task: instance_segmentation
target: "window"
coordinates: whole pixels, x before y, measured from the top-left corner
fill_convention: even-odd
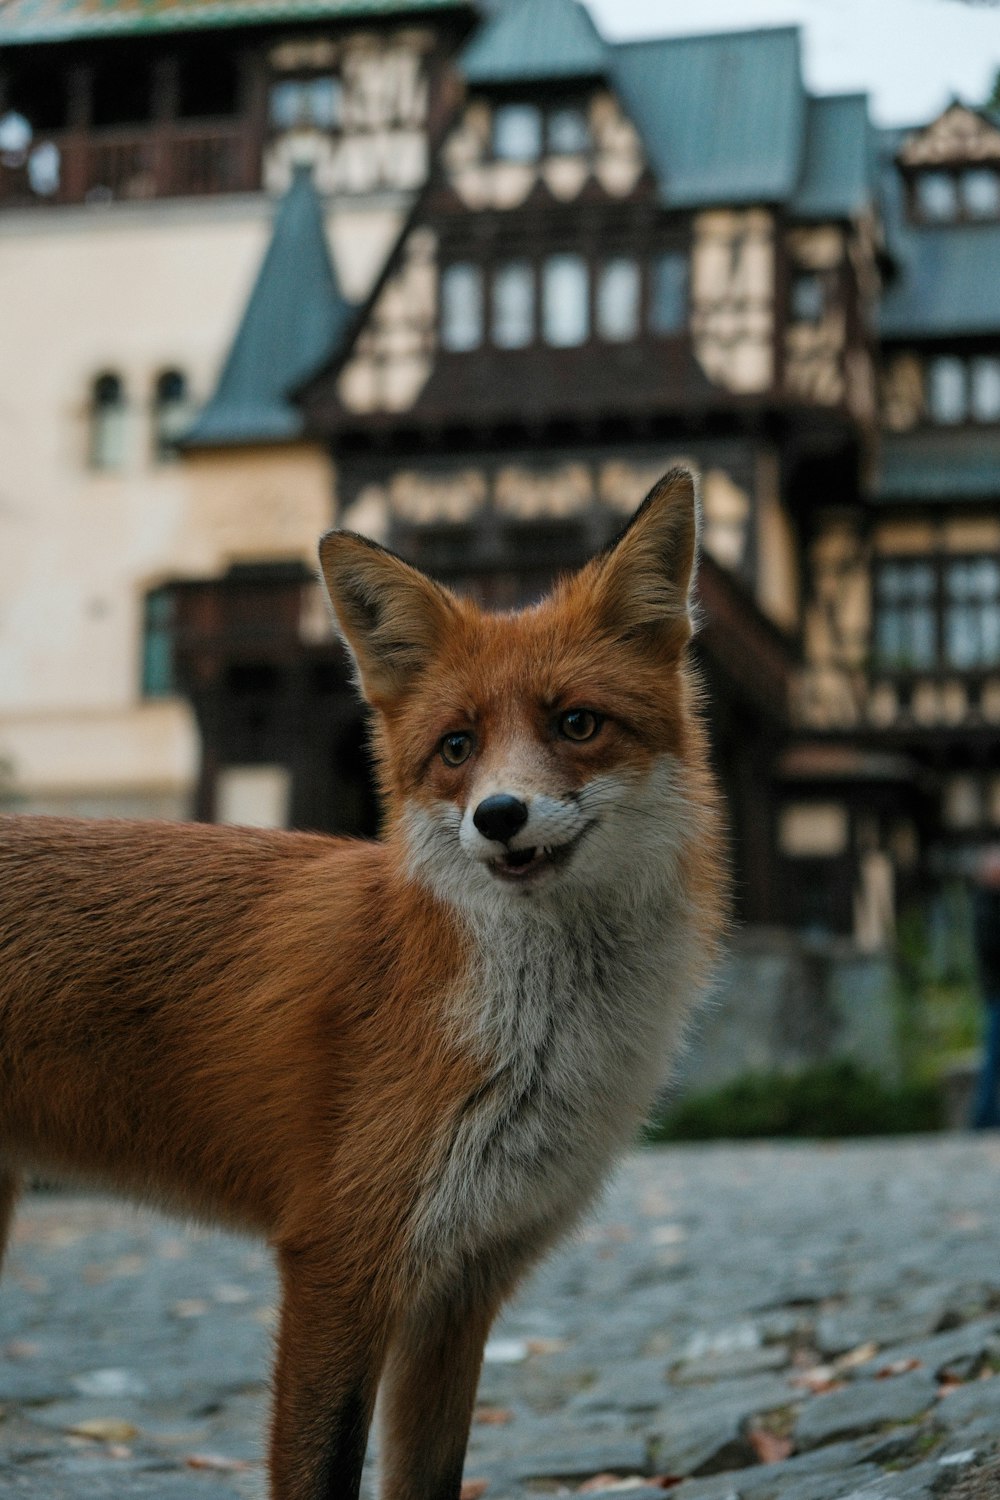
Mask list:
[[[441,339],[444,349],[455,352],[463,352],[479,347],[483,337],[483,300],[482,277],[479,268],[469,263],[456,263],[446,268],[442,277]]]
[[[342,93],[340,81],[331,75],[309,79],[284,80],[272,86],[269,98],[269,114],[272,127],[278,130],[298,128],[333,129],[340,125]]]
[[[50,197],[57,193],[60,185],[61,159],[59,148],[52,142],[42,142],[30,152],[27,165],[29,183],[33,192],[41,197]]]
[[[1000,176],[995,169],[987,168],[975,168],[964,171],[961,178],[961,188],[962,202],[965,216],[971,219],[993,220],[1000,217]]]
[[[956,671],[989,670],[1000,666],[1000,560],[990,556],[957,557],[939,556],[920,559],[894,559],[883,563],[875,579],[875,638],[877,663],[881,668],[899,671],[923,671],[940,668]]]
[[[191,414],[186,379],[182,372],[175,370],[168,370],[161,373],[156,380],[153,399],[154,455],[160,461],[166,461],[176,457],[178,441],[187,426]]]
[[[638,262],[629,257],[618,257],[608,261],[600,270],[597,287],[596,320],[598,336],[613,342],[624,342],[636,337],[639,324],[640,296],[640,274]]]
[[[105,372],[95,379],[92,389],[90,416],[90,463],[94,468],[102,470],[117,470],[123,468],[125,459],[127,411],[122,381],[119,376],[111,372]]]
[[[970,405],[973,421],[988,423],[1000,421],[1000,357],[975,357],[970,362]]]
[[[818,273],[811,271],[798,271],[792,277],[790,293],[790,316],[792,321],[816,325],[822,322],[826,309],[826,290],[823,277]]]
[[[926,395],[927,415],[931,421],[940,425],[957,425],[970,421],[983,424],[1000,422],[1000,356],[988,355],[965,357],[954,355],[941,355],[928,360],[926,368]]]
[[[510,262],[498,268],[493,281],[492,316],[492,338],[497,347],[511,349],[524,347],[532,342],[534,335],[534,314],[535,288],[533,267],[526,259]]]
[[[498,107],[495,111],[493,125],[493,141],[494,155],[499,159],[520,162],[534,162],[540,157],[542,144],[542,115],[538,106],[526,104],[511,104]]]
[[[586,117],[582,108],[562,107],[550,111],[547,123],[547,143],[549,152],[553,154],[580,154],[589,152],[591,144],[590,133]]]
[[[589,283],[587,263],[581,256],[574,254],[559,254],[551,257],[545,262],[543,270],[543,333],[546,342],[554,347],[575,347],[585,343],[589,334]]]
[[[902,670],[931,669],[937,662],[937,637],[935,599],[936,591],[935,569],[931,561],[898,560],[884,564],[876,576],[876,624],[875,641],[878,663],[883,669]]]
[[[1000,564],[994,558],[948,560],[944,570],[944,657],[947,664],[959,669],[988,668],[1000,665]]]
[[[652,267],[649,310],[649,323],[651,332],[660,335],[674,334],[683,330],[687,320],[688,280],[688,259],[684,252],[670,251],[660,254],[654,261]]]
[[[142,692],[145,697],[167,697],[176,691],[173,660],[176,608],[173,590],[168,587],[161,587],[147,594],[144,602],[142,654]]]
[[[954,356],[940,356],[929,363],[927,375],[927,398],[929,414],[933,421],[942,425],[955,425],[964,421],[968,414],[967,370],[964,361]]]
[[[958,214],[957,178],[951,173],[943,171],[925,171],[918,174],[915,186],[916,204],[920,218],[927,222],[944,223],[954,221]]]
[[[27,118],[16,111],[11,111],[0,117],[0,164],[9,168],[21,167],[25,164],[33,137],[33,129]]]

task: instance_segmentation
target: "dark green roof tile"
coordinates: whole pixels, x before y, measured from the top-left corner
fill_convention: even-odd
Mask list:
[[[303,20],[344,19],[399,15],[457,7],[468,8],[469,0],[0,0],[0,45],[4,46],[88,37],[127,35],[270,24]]]
[[[215,391],[186,436],[186,443],[193,446],[280,441],[295,438],[302,430],[302,417],[288,395],[334,353],[355,311],[340,292],[326,240],[321,204],[307,169],[299,169],[276,214],[271,240]]]
[[[880,198],[888,248],[895,266],[895,274],[884,292],[877,315],[880,335],[889,340],[944,339],[977,334],[1000,334],[1000,224],[914,225],[907,217],[901,179],[893,159],[897,141],[896,133],[882,133],[884,156]]]
[[[802,81],[799,30],[783,28],[627,43],[613,47],[612,76],[625,107],[636,126],[660,185],[661,200],[670,208],[687,208],[711,204],[784,202],[794,193],[802,173],[806,99]]]
[[[877,502],[889,503],[994,500],[1000,499],[1000,433],[988,430],[976,432],[935,430],[888,437],[884,441],[874,487],[874,497]]]
[[[460,64],[467,81],[476,87],[553,79],[594,77],[604,73],[607,63],[607,49],[587,11],[575,0],[508,0],[483,26],[464,53]]]
[[[792,214],[803,219],[850,219],[873,203],[876,194],[877,168],[867,94],[847,94],[808,99],[806,114],[806,137],[802,176],[788,209]]]

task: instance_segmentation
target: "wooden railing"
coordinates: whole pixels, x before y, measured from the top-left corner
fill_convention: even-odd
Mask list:
[[[241,121],[182,121],[155,127],[116,127],[88,132],[57,132],[35,142],[32,150],[53,146],[58,153],[58,175],[32,173],[30,157],[22,161],[0,160],[0,206],[148,200],[156,198],[205,195],[254,190],[260,183],[260,161],[250,133]]]

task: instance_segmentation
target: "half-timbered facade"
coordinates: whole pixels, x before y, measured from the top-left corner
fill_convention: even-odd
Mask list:
[[[863,95],[813,98],[803,86],[799,34],[792,28],[608,45],[576,0],[503,0],[475,20],[466,6],[379,6],[355,26],[361,2],[328,6],[239,35],[231,97],[242,177],[195,184],[183,144],[194,129],[181,104],[190,37],[153,58],[141,173],[97,181],[99,69],[80,54],[63,126],[40,114],[29,143],[6,157],[0,204],[35,196],[34,216],[202,194],[214,205],[280,194],[267,252],[229,316],[230,342],[207,401],[187,401],[164,379],[152,402],[191,497],[176,525],[201,545],[161,549],[135,590],[142,704],[150,714],[183,704],[199,751],[187,774],[187,808],[203,817],[250,818],[367,832],[374,825],[360,722],[309,565],[314,530],[335,522],[382,540],[444,580],[500,608],[525,602],[612,535],[661,471],[679,459],[700,469],[704,515],[700,650],[718,768],[730,805],[740,913],[749,920],[844,933],[875,947],[890,933],[897,903],[1000,829],[1000,121],[957,103],[920,130],[876,132]],[[122,441],[113,383],[91,395],[90,453],[115,454]],[[13,93],[0,120],[26,116],[28,93]],[[388,201],[396,213],[393,235],[372,228]]]

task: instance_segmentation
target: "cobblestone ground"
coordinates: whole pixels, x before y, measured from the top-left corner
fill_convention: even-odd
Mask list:
[[[488,1481],[487,1500],[615,1488],[638,1500],[677,1494],[685,1500],[997,1500],[1000,1486],[1000,1138],[945,1138],[839,1146],[692,1147],[633,1156],[584,1232],[536,1275],[496,1330],[489,1346],[467,1468],[468,1481]],[[261,1452],[274,1287],[267,1255],[245,1241],[178,1227],[90,1197],[37,1196],[23,1204],[0,1306],[0,1495],[38,1500],[216,1500],[265,1494]]]

